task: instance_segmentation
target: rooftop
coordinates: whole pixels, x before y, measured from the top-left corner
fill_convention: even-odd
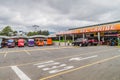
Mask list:
[[[112,24],[116,23],[120,23],[120,19],[119,21],[117,21],[105,23],[98,24],[86,26],[74,28],[68,29],[71,30],[83,28],[91,27],[103,25]]]

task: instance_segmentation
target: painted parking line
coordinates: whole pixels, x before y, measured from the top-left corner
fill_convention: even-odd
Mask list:
[[[17,75],[21,80],[32,80],[23,72],[16,66],[11,66],[11,68]]]
[[[104,59],[91,63],[80,67],[69,70],[57,73],[53,75],[49,76],[39,79],[40,80],[47,80],[51,78],[52,78],[65,74],[75,71],[83,69],[88,67],[93,66],[97,64],[106,62],[120,57],[120,55],[116,55],[118,56],[115,56]]]
[[[25,52],[29,55],[31,55],[29,51],[25,50],[23,51]]]
[[[8,52],[5,52],[4,57],[5,58],[7,56]]]
[[[72,55],[58,58],[52,60],[60,60],[64,59],[78,56],[83,55],[92,54],[103,52],[115,50],[117,49],[108,49],[106,50],[101,50],[92,52],[82,53],[78,55]],[[18,64],[15,66],[22,66],[26,65],[35,64],[37,63],[50,61],[51,59],[50,60],[38,61],[28,63]],[[4,66],[0,67],[1,68],[11,67],[9,66]],[[104,53],[100,53],[102,54]]]
[[[46,72],[50,74],[57,73],[63,71],[68,70],[72,68],[74,68],[74,66],[69,65],[62,62],[59,62],[51,60],[52,61],[49,61],[41,63],[33,64],[35,66],[39,69],[44,70],[42,71]]]
[[[54,50],[61,49],[70,48],[74,48],[72,47],[61,47],[57,48],[41,48],[43,49],[40,48],[36,49],[26,50],[27,51],[34,51],[47,50]],[[8,51],[8,53],[20,52],[24,52],[25,50],[16,50],[12,51]],[[4,52],[0,52],[0,54],[4,54]]]
[[[57,69],[49,71],[50,74],[57,73],[68,70],[74,68],[74,66],[68,66],[64,67],[64,68],[59,70]]]
[[[67,65],[65,64],[61,64],[58,66],[54,66],[50,68],[44,68],[41,70],[45,71],[52,70],[58,68],[65,67]]]
[[[51,66],[61,64],[59,62],[55,62],[53,63],[41,65],[38,66],[38,68],[42,68],[47,66]]]
[[[77,57],[69,59],[69,61],[77,61],[86,60],[92,58],[98,57],[98,55],[92,55],[94,56],[84,57],[86,58],[78,57]]]
[[[45,48],[41,49],[41,48],[36,49],[26,50],[27,51],[33,51],[46,50],[54,50],[59,49],[72,48],[76,48],[74,46],[71,46],[67,47],[63,47],[51,48]],[[12,51],[8,51],[8,53],[20,52],[24,52],[24,50],[14,50]],[[4,54],[6,52],[0,52],[0,54]],[[79,46],[78,48],[80,48]],[[107,47],[108,47],[108,46],[107,45]],[[90,46],[90,48],[91,48],[91,47]]]
[[[103,50],[92,52],[84,53],[77,55],[73,55],[62,57],[54,59],[53,58],[54,62],[56,60],[60,60],[72,57],[80,56],[83,55],[92,54],[103,52],[114,50],[116,49],[109,49],[107,50]],[[41,62],[51,61],[50,60],[46,60],[44,61],[39,61],[28,63],[16,65],[17,66],[22,66],[26,65],[33,64]],[[101,54],[102,54],[103,53],[101,53]]]
[[[51,60],[50,61],[39,63],[33,65],[40,65],[44,64],[53,63],[55,61]]]

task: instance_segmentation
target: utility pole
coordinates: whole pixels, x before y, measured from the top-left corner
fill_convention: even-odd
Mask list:
[[[40,26],[36,25],[31,26],[34,28],[35,32],[37,31],[37,27],[38,29],[39,27]]]

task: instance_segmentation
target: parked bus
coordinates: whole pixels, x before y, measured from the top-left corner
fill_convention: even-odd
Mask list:
[[[53,43],[51,38],[48,38],[46,42],[47,45],[52,45]]]
[[[37,46],[44,46],[44,41],[42,40],[37,40],[36,43]]]
[[[34,39],[28,39],[28,45],[29,47],[33,47],[34,45]]]
[[[16,47],[15,46],[15,41],[13,39],[9,39],[8,38],[7,43],[8,48]]]
[[[18,47],[24,47],[25,43],[24,39],[18,39]]]

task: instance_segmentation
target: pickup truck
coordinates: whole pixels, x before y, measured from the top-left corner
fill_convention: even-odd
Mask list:
[[[72,43],[73,46],[87,46],[88,44],[88,40],[87,39],[79,38],[77,39],[73,42]]]
[[[88,44],[89,46],[96,45],[98,44],[98,40],[94,39],[88,39]]]

